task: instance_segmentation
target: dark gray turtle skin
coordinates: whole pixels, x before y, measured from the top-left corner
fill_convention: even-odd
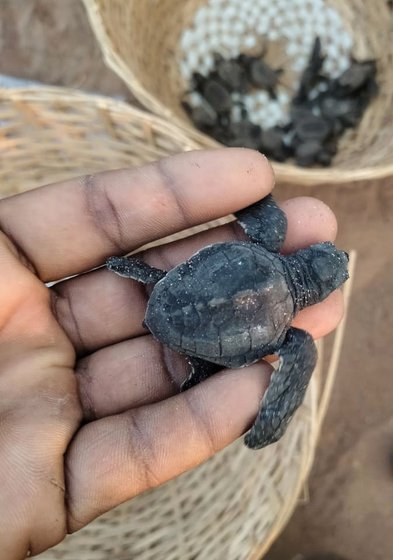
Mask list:
[[[279,354],[279,365],[262,400],[260,411],[250,431],[246,434],[245,442],[250,448],[258,449],[276,441],[283,435],[293,415],[302,402],[317,358],[315,344],[307,332],[291,327],[291,322],[298,311],[321,301],[348,279],[348,255],[329,242],[316,244],[286,256],[279,254],[285,236],[287,225],[284,214],[270,195],[236,214],[237,220],[252,240],[220,243],[205,247],[187,260],[168,272],[151,267],[139,259],[112,257],[107,261],[107,267],[118,274],[148,284],[154,284],[148,303],[144,323],[155,338],[165,345],[186,356],[191,366],[191,374],[183,384],[182,390],[188,389],[224,367],[237,368],[249,365],[270,354]]]
[[[156,284],[148,303],[145,319],[145,324],[152,334],[163,343],[175,350],[228,368],[239,368],[254,362],[282,344],[287,327],[294,315],[294,303],[287,286],[284,263],[275,255],[256,245],[244,242],[233,242],[212,245],[204,248],[186,261],[167,273],[165,279]],[[274,304],[271,296],[274,292]]]

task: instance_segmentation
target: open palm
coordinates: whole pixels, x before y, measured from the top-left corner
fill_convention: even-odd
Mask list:
[[[103,173],[42,188],[0,201],[0,256],[2,273],[0,279],[0,560],[15,560],[47,549],[116,505],[201,463],[245,432],[254,420],[272,368],[265,361],[241,370],[223,371],[193,389],[179,394],[179,386],[188,374],[185,362],[153,339],[142,326],[147,297],[143,286],[98,268],[110,254],[125,254],[151,241],[238,210],[267,195],[273,187],[273,173],[265,158],[255,152],[238,148],[203,152],[190,152],[138,168]],[[288,233],[284,248],[288,252],[317,241],[334,240],[336,229],[335,217],[324,204],[309,198],[299,198],[282,205],[288,216]],[[167,270],[209,243],[243,236],[235,224],[228,225],[143,252],[143,258],[150,264]],[[298,314],[296,325],[311,332],[316,339],[336,327],[342,314],[342,295],[336,291],[327,300]],[[44,284],[69,277],[49,288]]]

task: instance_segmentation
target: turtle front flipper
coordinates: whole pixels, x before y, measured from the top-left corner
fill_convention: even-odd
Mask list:
[[[131,257],[132,258],[118,257],[109,257],[106,262],[106,267],[110,270],[123,277],[132,279],[145,284],[154,284],[166,276],[166,272],[160,269],[151,266],[139,259]]]
[[[289,423],[297,409],[303,401],[309,381],[317,360],[317,352],[315,344],[310,334],[300,329],[290,328],[282,345],[277,352],[280,359],[278,369],[273,373],[270,384],[262,400],[260,411],[251,429],[245,436],[245,444],[252,449],[259,449],[277,441],[283,436]]]
[[[191,372],[188,378],[182,383],[181,387],[181,391],[187,390],[216,373],[222,368],[222,366],[196,357],[186,356],[186,358],[191,367]]]
[[[287,220],[284,212],[277,205],[271,194],[242,210],[234,213],[240,225],[253,242],[261,245],[269,251],[274,252],[278,252],[283,245],[287,229]]]

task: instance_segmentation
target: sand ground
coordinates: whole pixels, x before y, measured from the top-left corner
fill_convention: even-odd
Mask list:
[[[348,560],[390,560],[393,556],[393,308],[393,178],[376,182],[360,183],[343,187],[327,185],[307,189],[279,186],[276,194],[282,199],[296,195],[315,195],[330,205],[338,217],[339,229],[338,244],[345,249],[357,249],[358,258],[348,321],[338,375],[309,484],[309,499],[299,506],[287,527],[266,557],[270,560],[293,560],[295,555],[329,551],[342,555]],[[78,0],[0,0],[0,72],[45,82],[130,98],[126,88],[103,64],[98,46],[89,28],[84,10]]]

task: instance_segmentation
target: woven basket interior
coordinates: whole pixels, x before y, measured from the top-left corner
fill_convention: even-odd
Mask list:
[[[316,444],[319,376],[317,368],[303,405],[296,415],[286,435],[279,443],[259,452],[250,452],[240,440],[198,468],[155,490],[140,496],[98,519],[40,558],[71,560],[156,560],[161,557],[170,560],[212,559],[245,560],[260,558],[281,530],[296,505],[311,464]],[[62,90],[0,90],[0,142],[3,163],[0,170],[1,195],[5,196],[44,184],[106,169],[137,165],[188,148],[188,141],[171,125],[116,101]]]
[[[270,46],[270,61],[276,66],[284,69],[286,97],[294,92],[302,67],[301,59],[317,33],[322,36],[332,75],[340,69],[333,63],[341,58],[346,62],[352,53],[357,59],[377,58],[378,62],[379,95],[370,105],[357,129],[348,131],[341,140],[332,168],[316,170],[304,170],[289,164],[276,164],[278,175],[288,179],[313,178],[317,181],[338,181],[345,178],[360,178],[385,175],[393,171],[393,36],[390,15],[385,0],[350,0],[343,2],[336,0],[278,0],[274,3],[282,7],[282,12],[268,13],[265,19],[269,21],[268,31],[263,32],[267,23],[249,14],[248,24],[239,25],[240,15],[225,21],[225,7],[237,5],[237,15],[244,9],[246,3],[238,0],[110,0],[84,0],[94,29],[108,63],[125,81],[142,104],[156,113],[169,116],[202,146],[216,145],[215,141],[196,130],[182,109],[180,102],[185,90],[189,88],[187,64],[202,68],[210,51],[221,51],[224,55],[251,48],[253,37],[258,48],[258,41]],[[318,5],[328,13],[336,12],[336,23],[319,17],[316,29],[306,17]],[[185,47],[184,30],[194,30],[197,24],[200,29],[200,47],[196,53],[197,42]],[[208,12],[203,23],[199,24],[201,8]],[[338,35],[347,36],[346,44],[339,40]],[[267,0],[255,0],[254,6],[259,2],[265,5]],[[205,10],[211,5],[216,6],[215,10]],[[187,47],[192,61],[187,60]]]

